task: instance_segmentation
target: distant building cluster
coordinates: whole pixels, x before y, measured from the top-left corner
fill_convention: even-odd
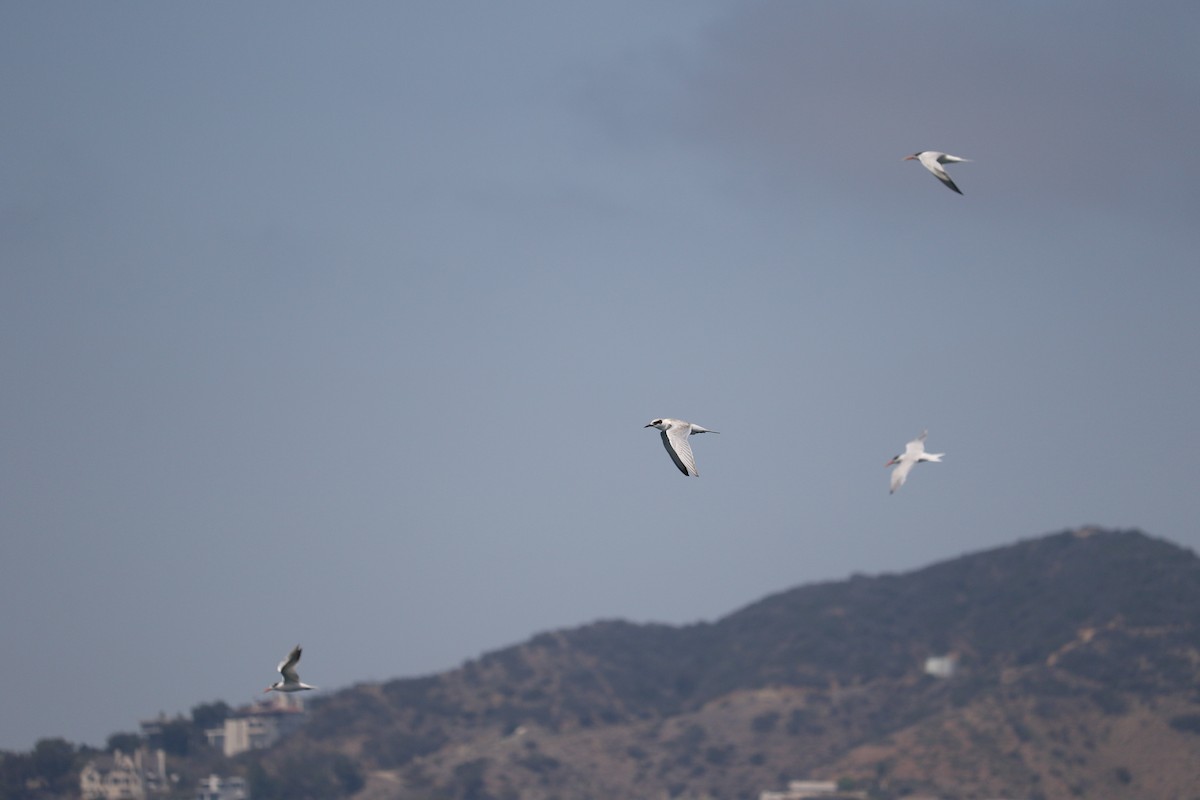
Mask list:
[[[165,751],[159,749],[153,752],[147,748],[140,748],[132,754],[126,754],[119,750],[99,756],[86,764],[80,774],[80,791],[83,800],[145,800],[149,797],[165,794],[169,787],[166,771]]]
[[[178,778],[167,774],[165,749],[142,746],[129,755],[118,749],[92,759],[81,770],[79,781],[81,800],[153,800],[167,795]],[[245,706],[231,712],[221,726],[204,731],[209,744],[229,757],[251,750],[268,748],[300,727],[307,716],[301,698],[278,694],[272,701]],[[194,794],[195,800],[251,800],[244,778],[214,775],[199,781]],[[170,725],[189,721],[180,715],[173,719],[161,714],[156,718],[140,722],[143,740],[153,746],[161,742]]]
[[[222,727],[209,729],[204,732],[210,745],[222,751],[227,758],[247,751],[266,748],[298,729],[304,722],[306,715],[302,700],[297,696],[278,694],[272,702],[254,704],[237,709],[225,719]]]

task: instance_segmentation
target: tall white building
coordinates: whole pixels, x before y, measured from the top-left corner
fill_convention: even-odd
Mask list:
[[[221,749],[225,756],[231,757],[248,750],[261,749],[269,747],[301,726],[306,716],[301,699],[282,696],[275,702],[251,705],[235,710],[226,718],[222,727],[204,731],[211,746]]]

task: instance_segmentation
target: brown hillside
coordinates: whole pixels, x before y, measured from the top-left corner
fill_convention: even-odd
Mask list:
[[[362,781],[335,780],[329,770],[354,768],[366,783],[357,794],[365,800],[439,798],[562,800],[609,797],[753,798],[797,778],[829,778],[873,797],[1200,798],[1200,647],[1200,562],[1193,553],[1139,533],[1084,530],[1043,537],[910,572],[802,587],[775,595],[715,622],[683,627],[606,622],[540,635],[437,676],[351,688],[320,701],[307,729],[262,758],[255,800],[317,796],[310,787],[358,787]],[[924,674],[925,658],[947,654],[954,656],[958,672],[945,679]]]

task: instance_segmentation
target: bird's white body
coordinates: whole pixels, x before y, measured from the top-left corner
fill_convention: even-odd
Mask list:
[[[906,157],[904,160],[917,160],[946,186],[957,193],[963,194],[942,166],[944,164],[966,162],[971,160],[936,151],[923,151]]]
[[[885,466],[895,465],[890,482],[890,493],[894,493],[898,488],[904,484],[911,469],[919,462],[940,462],[945,453],[926,453],[924,449],[924,441],[927,435],[927,431],[923,431],[919,437],[907,443],[904,453],[893,457]]]
[[[664,446],[672,460],[685,476],[698,476],[694,457],[688,439],[690,435],[697,433],[719,433],[683,420],[667,418],[653,420],[643,427],[653,427],[659,429]]]
[[[282,675],[282,680],[276,682],[265,689],[263,693],[275,691],[288,693],[316,689],[317,687],[306,684],[300,681],[295,668],[301,656],[302,650],[298,644],[291,651],[287,657],[277,665],[277,671]]]

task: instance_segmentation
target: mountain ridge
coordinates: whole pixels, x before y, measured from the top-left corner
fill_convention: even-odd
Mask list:
[[[1113,766],[1105,782],[1089,774],[1056,784],[1041,775],[1036,747],[1022,757],[1019,771],[1010,764],[1029,740],[1052,737],[1039,714],[1054,706],[1069,717],[1099,722],[1140,714],[1169,751],[1195,747],[1194,735],[1170,722],[1196,712],[1200,633],[1191,618],[1200,606],[1200,560],[1190,551],[1140,532],[1080,528],[960,556],[912,571],[809,584],[774,593],[715,620],[681,626],[608,620],[542,633],[435,675],[352,687],[315,703],[307,730],[263,759],[265,769],[285,773],[299,756],[338,753],[355,761],[366,776],[363,798],[580,798],[597,796],[748,797],[786,781],[790,770],[844,778],[884,797],[915,790],[967,797],[989,791],[1047,798],[1069,797],[1085,783],[1098,798],[1128,789],[1137,771],[1128,765]],[[1008,746],[1008,750],[916,746],[931,737],[954,743],[953,729]],[[927,657],[953,655],[959,673],[945,681],[923,673]],[[942,764],[944,753],[988,766],[986,781]],[[896,778],[883,764],[908,764]],[[1200,785],[1200,766],[1185,774]]]
[[[1200,560],[1194,552],[1142,532],[1084,527],[961,555],[914,570],[818,582],[775,592],[712,620],[677,626],[609,619],[543,632],[440,673],[361,684],[315,696],[305,726],[273,747],[227,759],[207,745],[202,732],[232,710],[222,702],[205,704],[166,726],[160,740],[182,778],[168,797],[191,797],[187,787],[212,772],[242,775],[256,800],[582,800],[610,797],[752,800],[797,778],[836,781],[848,795],[871,800],[906,797],[1144,800],[1200,797]],[[0,753],[0,800],[73,797],[81,765],[97,752],[45,739],[29,755]],[[109,747],[134,748],[146,742],[136,734],[113,734]]]

